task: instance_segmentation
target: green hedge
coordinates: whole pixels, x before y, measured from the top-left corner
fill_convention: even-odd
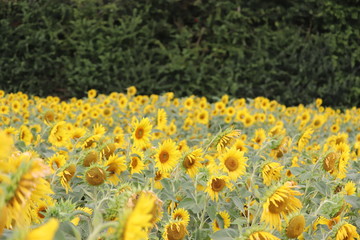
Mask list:
[[[210,0],[136,0],[34,0],[20,1],[0,0],[0,88],[10,92],[21,91],[42,96],[55,95],[65,98],[73,96],[82,97],[88,89],[95,88],[104,93],[120,91],[131,85],[136,85],[142,94],[159,93],[173,90],[177,96],[196,94],[212,98],[225,93],[238,97],[253,97],[261,95],[289,105],[312,102],[316,97],[322,97],[325,104],[337,107],[360,105],[360,13],[360,0],[266,0],[230,0],[226,1]]]

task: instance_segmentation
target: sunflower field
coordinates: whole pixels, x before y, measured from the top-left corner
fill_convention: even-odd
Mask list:
[[[160,95],[138,95],[136,87],[132,86],[124,93],[99,94],[95,89],[89,90],[87,98],[62,101],[57,97],[40,98],[22,93],[0,93],[0,239],[90,239],[122,239],[126,240],[149,239],[179,240],[184,239],[203,239],[224,240],[329,239],[340,240],[359,239],[360,217],[360,163],[360,109],[355,107],[342,111],[322,106],[322,100],[318,99],[311,104],[289,107],[263,97],[251,99],[235,99],[225,95],[213,102],[209,102],[205,97],[193,96],[178,98],[171,92]]]

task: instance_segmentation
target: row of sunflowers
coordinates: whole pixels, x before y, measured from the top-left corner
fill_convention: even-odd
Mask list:
[[[360,226],[360,163],[360,110],[356,107],[342,111],[322,106],[321,98],[307,106],[287,107],[273,100],[261,97],[253,99],[235,99],[225,95],[211,103],[203,97],[176,98],[172,92],[159,95],[138,95],[135,87],[129,87],[125,93],[98,94],[96,90],[89,90],[87,98],[62,101],[57,97],[42,98],[21,93],[0,93],[0,239],[123,239],[127,240],[146,239],[178,240],[183,239],[231,239],[264,240],[291,239],[332,239],[339,240],[360,239],[357,230]]]

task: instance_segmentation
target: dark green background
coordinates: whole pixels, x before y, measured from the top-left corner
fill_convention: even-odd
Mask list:
[[[165,91],[174,91],[176,96],[199,95],[213,99],[226,93],[236,97],[249,97],[264,96],[288,105],[311,102],[317,97],[323,98],[325,105],[340,107],[360,106],[360,0],[337,0],[238,0],[226,1],[210,0],[206,1],[176,0],[131,1],[127,0],[36,0],[20,1],[0,0],[0,88],[8,92],[21,91],[42,96],[57,95],[64,99],[74,96],[83,97],[88,89],[94,88],[101,92],[124,91],[127,86],[136,85],[140,94],[161,93]]]

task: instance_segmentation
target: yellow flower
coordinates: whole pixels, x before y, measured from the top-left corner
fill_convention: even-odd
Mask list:
[[[219,134],[214,141],[214,143],[216,147],[218,152],[222,152],[223,151],[232,144],[235,140],[237,138],[240,136],[240,131],[235,129],[229,128]]]
[[[209,121],[209,114],[207,110],[201,109],[198,114],[196,118],[197,122],[202,124],[207,125]]]
[[[60,177],[60,181],[61,185],[65,188],[67,194],[69,190],[72,191],[72,189],[69,183],[74,176],[76,172],[76,165],[74,164],[64,165],[64,170],[63,170],[59,173],[56,175]]]
[[[302,134],[299,139],[297,144],[299,152],[300,151],[302,151],[309,142],[310,138],[311,140],[311,135],[313,134],[314,130],[311,128],[307,128]]]
[[[192,151],[185,155],[182,162],[183,167],[188,175],[192,178],[194,178],[202,166],[201,161],[203,160],[202,155],[203,154],[202,149],[199,148]]]
[[[88,98],[90,98],[91,99],[96,97],[97,93],[98,92],[94,89],[92,89],[88,91]]]
[[[20,141],[21,140],[27,145],[31,144],[31,143],[33,140],[33,136],[30,130],[27,126],[23,125],[20,128],[20,134],[19,132],[20,137]]]
[[[167,123],[167,114],[165,110],[161,108],[162,109],[158,109],[157,116],[157,128],[161,130],[165,128]]]
[[[137,90],[135,86],[131,86],[127,88],[127,92],[128,96],[134,96],[136,94]]]
[[[238,151],[235,147],[231,147],[233,148],[228,149],[225,153],[220,155],[220,160],[222,168],[229,174],[230,179],[235,180],[246,173],[246,163],[247,159],[248,158],[244,157],[244,152]]]
[[[50,174],[50,170],[48,166],[44,164],[42,159],[34,157],[34,153],[29,152],[14,154],[9,158],[7,163],[3,162],[7,168],[0,169],[0,175],[2,184],[5,184],[5,200],[1,214],[3,217],[1,225],[2,225],[6,228],[13,228],[14,226],[23,227],[30,223],[31,211],[36,207],[35,204],[40,201],[44,201],[52,199],[49,195],[53,193],[48,182],[45,177]]]
[[[252,140],[252,141],[261,146],[264,141],[265,141],[266,137],[266,133],[264,129],[260,128],[255,130],[255,135],[253,139]]]
[[[270,233],[265,231],[257,231],[252,233],[251,233],[247,239],[248,240],[280,240],[280,238],[278,238]]]
[[[214,232],[218,231],[222,229],[225,229],[229,227],[231,222],[230,217],[227,211],[222,211],[217,214],[217,218],[214,219],[212,224],[212,228]],[[216,219],[219,218],[222,220],[220,222]]]
[[[180,152],[176,147],[175,142],[174,142],[170,139],[169,139],[160,144],[155,156],[156,165],[155,166],[162,172],[170,172],[176,165],[177,164],[180,157]]]
[[[336,240],[351,240],[357,238],[357,239],[360,238],[360,237],[356,230],[356,227],[350,224],[345,222],[337,231],[336,236]]]
[[[344,189],[346,195],[354,195],[356,191],[356,186],[354,182],[350,181],[346,183]]]
[[[277,181],[281,179],[281,172],[283,169],[284,168],[280,163],[276,162],[272,162],[265,164],[262,169],[262,173],[263,181],[265,185],[269,186],[271,185],[273,181]]]
[[[166,240],[183,240],[188,233],[186,226],[183,222],[169,222],[165,227],[164,233],[163,234],[163,238]]]
[[[143,161],[144,155],[142,151],[138,149],[134,148],[131,153],[130,160],[130,173],[132,174],[136,173],[140,173],[145,169],[145,165]]]
[[[146,147],[148,143],[149,143],[151,138],[151,134],[152,126],[149,119],[148,118],[144,118],[139,122],[136,120],[134,123],[134,130],[132,134],[132,139],[133,137],[135,147],[142,148],[142,147]]]
[[[60,154],[59,155],[58,153],[54,155],[48,159],[48,163],[50,167],[53,171],[54,172],[58,169],[62,167],[66,162],[66,157],[64,155]]]
[[[108,179],[112,184],[117,185],[120,179],[119,179],[118,175],[122,172],[126,170],[125,159],[125,157],[121,157],[115,154],[112,154],[105,163],[106,170],[108,174]]]
[[[44,224],[39,227],[32,230],[27,234],[26,239],[27,240],[40,240],[38,239],[45,240],[53,240],[56,232],[57,231],[59,226],[59,222],[57,219],[51,218],[48,222]]]
[[[184,223],[185,227],[187,227],[190,220],[190,216],[188,212],[188,211],[183,208],[176,208],[171,215],[171,219],[175,221],[180,221]]]
[[[294,197],[301,195],[301,193],[292,189],[296,187],[292,182],[287,182],[281,186],[276,188],[266,199],[263,205],[263,211],[261,217],[261,221],[265,222],[273,228],[281,230],[281,217],[285,217],[290,213],[297,211],[302,208],[302,204],[298,198]]]
[[[207,192],[212,200],[218,201],[219,197],[219,193],[225,190],[225,188],[230,186],[229,179],[229,177],[225,176],[212,176],[209,180],[207,184],[207,189],[206,187],[205,192]]]

